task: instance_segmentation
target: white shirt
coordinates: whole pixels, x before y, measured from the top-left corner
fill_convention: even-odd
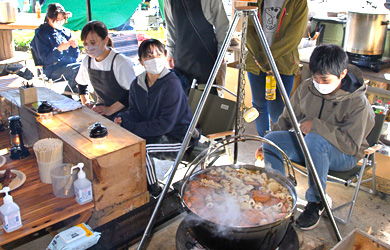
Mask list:
[[[122,88],[129,90],[131,83],[134,79],[136,75],[135,74],[132,61],[127,57],[121,54],[118,54],[115,59],[113,67],[114,74],[117,81]],[[90,64],[91,69],[99,70],[104,71],[110,71],[111,69],[112,61],[114,57],[117,52],[112,48],[109,54],[102,62],[97,62],[96,59],[91,59],[91,66]],[[88,72],[88,56],[85,56],[82,62],[79,70],[75,80],[78,84],[82,85],[86,85],[91,84]]]

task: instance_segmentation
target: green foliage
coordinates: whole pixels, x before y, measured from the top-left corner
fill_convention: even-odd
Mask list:
[[[15,48],[15,50],[20,51],[28,51],[30,48],[30,44],[34,36],[35,32],[34,30],[14,30],[13,32],[13,36]]]
[[[16,51],[29,51],[30,49],[30,44],[34,36],[35,32],[34,30],[13,30],[13,36],[15,48]],[[71,33],[73,33],[73,34],[77,39],[78,44],[81,50],[84,48],[83,44],[80,38],[81,32],[82,31],[76,31]]]

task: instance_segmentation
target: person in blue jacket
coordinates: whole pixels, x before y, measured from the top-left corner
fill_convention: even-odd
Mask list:
[[[146,140],[146,160],[148,189],[153,196],[158,196],[162,189],[158,186],[155,167],[151,155],[158,153],[162,154],[167,153],[178,152],[192,118],[187,96],[185,94],[180,81],[177,76],[168,69],[163,45],[161,42],[155,39],[149,39],[141,43],[138,50],[139,60],[146,70],[135,79],[131,85],[129,93],[129,108],[126,112],[119,113],[114,122]]]
[[[63,74],[66,79],[73,90],[77,90],[75,79],[81,62],[77,62],[77,58],[79,57],[79,49],[77,43],[76,38],[72,36],[70,29],[62,27],[71,13],[65,11],[64,7],[58,3],[53,3],[48,5],[45,21],[40,27],[35,30],[35,35],[31,43],[31,49],[39,65],[43,65],[43,73],[49,78],[54,80],[59,79]]]

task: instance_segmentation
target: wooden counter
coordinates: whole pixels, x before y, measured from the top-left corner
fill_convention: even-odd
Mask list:
[[[91,202],[80,206],[73,197],[65,198],[59,198],[54,196],[51,184],[41,183],[39,174],[38,167],[34,153],[31,149],[29,157],[19,160],[12,160],[6,154],[6,163],[0,170],[4,170],[8,168],[18,170],[22,172],[26,175],[26,181],[22,186],[10,192],[15,202],[20,207],[23,227],[11,233],[6,233],[0,228],[0,246],[21,238],[25,236],[46,228],[57,223],[77,215],[81,215],[75,224],[86,222],[91,215],[94,204]],[[2,143],[5,141],[8,142],[8,135],[7,131],[0,132],[1,149],[10,145]],[[1,197],[5,196],[2,193]]]
[[[85,171],[88,179],[92,181],[95,206],[93,216],[96,223],[90,226],[98,226],[118,217],[148,202],[149,198],[146,182],[145,141],[111,121],[85,107],[73,111],[60,114],[55,114],[51,122],[42,122],[36,119],[36,115],[24,107],[20,108],[19,89],[12,89],[0,93],[3,118],[7,118],[11,110],[14,115],[20,113],[24,135],[31,145],[39,139],[46,138],[60,138],[64,143],[64,162],[74,164],[81,162],[85,164]],[[95,149],[89,136],[88,127],[95,123],[99,122],[107,128],[108,132],[107,140],[104,148]],[[49,89],[41,87],[37,88],[38,100],[52,101],[67,98]]]
[[[54,115],[52,122],[44,122],[38,121],[38,130],[40,134],[40,138],[57,137],[64,141],[64,162],[69,162],[73,164],[80,162],[85,163],[85,169],[88,179],[93,180],[93,186],[95,205],[95,209],[98,211],[137,195],[141,195],[145,198],[149,197],[146,188],[145,147],[145,141],[129,132],[118,125],[87,108],[87,106],[75,111]],[[89,136],[89,132],[88,127],[94,124],[95,122],[99,122],[106,127],[109,133],[104,148],[99,149],[95,149]]]

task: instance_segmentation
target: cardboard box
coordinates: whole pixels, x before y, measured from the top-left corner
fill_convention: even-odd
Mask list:
[[[334,246],[331,250],[353,250],[357,249],[372,250],[390,250],[390,245],[387,244],[381,241],[376,239],[372,236],[364,232],[359,229],[355,229],[348,235],[342,239],[339,243]]]
[[[231,91],[235,93],[237,93],[238,80],[239,75],[238,62],[232,62],[234,63],[230,63],[227,65],[226,82],[225,87]],[[245,106],[250,107],[252,106],[252,98],[250,85],[246,70],[245,72],[244,70],[245,80],[245,95],[244,100]],[[238,100],[233,96],[227,93],[225,93],[224,98],[235,101]]]

